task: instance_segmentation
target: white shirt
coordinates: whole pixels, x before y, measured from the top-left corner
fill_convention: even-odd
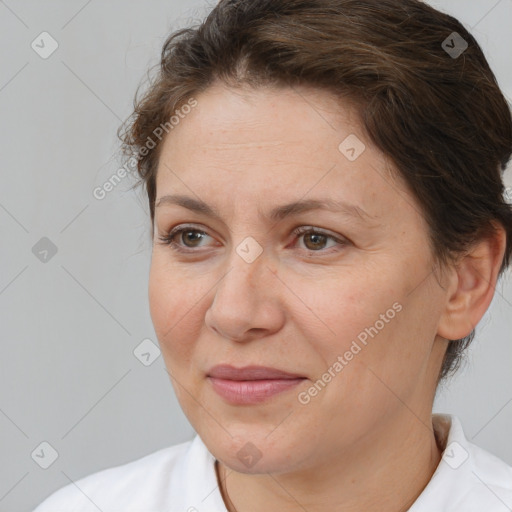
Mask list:
[[[102,470],[63,487],[52,494],[36,508],[33,512],[227,512],[218,487],[214,464],[215,459],[197,434],[193,440],[165,448],[126,464]],[[510,512],[512,508],[512,467],[497,457],[466,440],[459,418],[452,415],[432,414],[433,425],[444,451],[442,458],[429,483],[408,512]]]

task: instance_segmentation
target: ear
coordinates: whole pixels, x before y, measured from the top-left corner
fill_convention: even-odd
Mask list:
[[[491,234],[475,243],[471,249],[451,269],[448,283],[445,309],[442,314],[438,326],[438,335],[449,340],[455,340],[463,338],[471,333],[485,313],[493,298],[497,280],[506,247],[506,232],[501,224],[495,223],[495,233]]]

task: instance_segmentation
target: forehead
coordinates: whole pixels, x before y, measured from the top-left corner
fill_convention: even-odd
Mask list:
[[[196,134],[206,135],[207,139],[196,139],[195,142],[206,150],[215,150],[222,151],[252,149],[260,147],[279,149],[284,143],[304,142],[308,140],[313,143],[329,134],[336,139],[344,136],[345,130],[360,131],[356,106],[346,100],[341,101],[326,91],[309,87],[279,88],[264,87],[256,88],[244,86],[235,89],[216,83],[197,97],[197,106],[173,134],[173,138],[178,139],[186,138],[187,130],[181,130],[181,126],[192,125]],[[224,138],[229,133],[229,139]]]
[[[239,202],[241,208],[252,203],[269,203],[280,204],[301,198],[324,196],[333,200],[343,200],[358,205],[372,216],[379,216],[391,207],[396,208],[398,196],[411,202],[405,189],[389,172],[390,163],[363,133],[354,105],[339,100],[325,91],[305,88],[271,89],[231,89],[221,85],[216,85],[196,97],[197,105],[170,134],[164,141],[157,172],[157,199],[172,193],[195,195],[209,204],[220,205],[225,201]],[[355,148],[357,158],[347,158],[347,142]]]

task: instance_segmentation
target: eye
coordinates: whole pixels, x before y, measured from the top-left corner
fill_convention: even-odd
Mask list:
[[[195,228],[192,226],[179,226],[171,230],[168,234],[158,236],[161,243],[168,245],[175,251],[186,253],[197,252],[193,249],[200,247],[200,243],[204,238],[209,236],[206,232]],[[347,245],[348,241],[340,239],[319,229],[308,226],[301,226],[293,231],[293,234],[300,238],[304,238],[306,249],[309,253],[322,252],[333,252],[331,251],[324,251],[326,242],[330,240],[334,242],[334,245],[343,246]],[[175,241],[177,237],[184,245]]]
[[[312,227],[303,226],[294,230],[293,233],[299,237],[304,239],[306,250],[310,252],[333,252],[331,251],[321,251],[328,240],[334,241],[336,245],[342,246],[347,245],[347,241],[338,238],[330,234]]]
[[[174,250],[184,252],[189,252],[199,245],[195,242],[200,242],[205,236],[209,236],[206,232],[196,229],[190,226],[182,226],[173,229],[167,234],[159,237],[159,239],[163,244],[168,245]],[[185,248],[177,243],[176,244],[175,238],[179,236],[180,241],[190,240],[191,245],[187,245],[185,241]]]

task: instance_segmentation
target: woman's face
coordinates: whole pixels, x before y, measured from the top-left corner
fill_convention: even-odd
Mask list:
[[[215,457],[237,471],[258,473],[304,469],[334,457],[349,456],[383,432],[409,428],[414,422],[430,420],[433,395],[445,345],[437,333],[445,296],[433,272],[427,227],[418,205],[401,181],[392,178],[387,161],[365,136],[351,107],[323,92],[309,89],[230,89],[218,84],[196,97],[197,106],[179,122],[164,142],[158,168],[154,239],[149,292],[152,319],[177,396],[188,419]],[[254,365],[276,368],[302,377],[280,392],[258,402],[251,394],[244,403],[218,393],[208,373],[219,363],[239,368]],[[163,197],[177,194],[207,204],[219,217],[191,209]],[[271,218],[269,213],[286,204],[314,200],[331,206],[312,209],[288,208]],[[170,246],[160,241],[175,227],[185,227]]]

